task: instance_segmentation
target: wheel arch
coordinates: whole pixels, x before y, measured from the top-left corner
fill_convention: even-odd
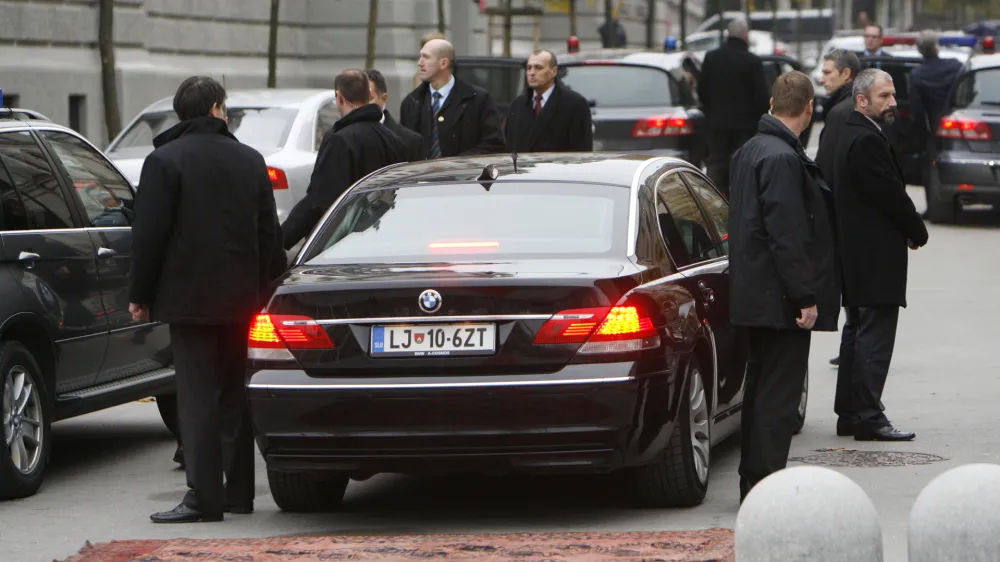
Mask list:
[[[54,340],[42,321],[35,313],[24,312],[15,314],[7,318],[0,326],[0,341],[18,341],[27,348],[42,369],[42,375],[48,399],[53,399],[55,390],[56,355]]]

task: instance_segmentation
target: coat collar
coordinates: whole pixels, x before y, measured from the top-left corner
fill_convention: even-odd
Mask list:
[[[238,141],[234,135],[229,131],[227,123],[220,119],[210,116],[206,116],[185,120],[179,123],[155,137],[153,142],[155,149],[188,134],[219,134]]]
[[[848,118],[848,125],[859,126],[876,133],[882,137],[887,138],[877,125],[870,119],[858,111],[854,111]]]
[[[348,114],[337,121],[334,125],[333,130],[337,132],[353,124],[364,122],[373,122],[378,123],[382,118],[382,111],[376,104],[368,104],[352,111]]]
[[[449,105],[456,99],[462,101],[475,96],[476,92],[472,87],[457,77],[455,77],[455,82],[442,110]],[[430,94],[430,83],[424,82],[418,87],[418,97],[422,100],[428,98]]]
[[[775,137],[781,140],[797,151],[803,151],[800,140],[787,126],[785,126],[781,121],[770,114],[767,114],[761,117],[758,126],[758,133]]]

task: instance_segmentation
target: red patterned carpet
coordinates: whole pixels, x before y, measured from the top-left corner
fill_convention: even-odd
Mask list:
[[[447,535],[359,536],[281,537],[258,539],[226,539],[204,540],[181,539],[161,541],[148,540],[116,541],[85,546],[79,553],[63,562],[150,562],[223,561],[260,562],[285,561],[361,561],[376,560],[399,561],[422,560],[514,560],[526,562],[654,562],[734,562],[733,531],[719,528],[700,531],[601,533],[558,533]]]

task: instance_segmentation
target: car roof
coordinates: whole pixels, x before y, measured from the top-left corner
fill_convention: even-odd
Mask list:
[[[970,70],[976,70],[1000,67],[1000,53],[995,53],[991,54],[978,54],[971,57],[968,62]]]
[[[511,154],[498,154],[450,158],[396,165],[375,174],[357,188],[363,190],[375,190],[393,187],[404,187],[424,183],[460,182],[465,183],[475,183],[488,165],[494,166],[499,173],[496,183],[507,181],[564,182],[583,182],[630,187],[635,173],[651,159],[650,155],[603,153],[531,153],[517,156],[516,172]],[[680,159],[663,158],[669,162],[695,170],[693,166]]]
[[[226,105],[230,108],[243,107],[296,107],[316,97],[323,95],[330,95],[335,91],[328,89],[264,89],[235,90],[227,91]],[[151,104],[143,111],[167,111],[173,109],[173,96],[159,100]]]
[[[653,66],[668,70],[674,70],[682,68],[682,62],[686,59],[696,60],[690,51],[673,51],[668,53],[635,49],[602,49],[594,51],[558,55],[557,61],[560,66],[575,65],[580,65],[588,63],[597,64],[602,62],[641,66]]]

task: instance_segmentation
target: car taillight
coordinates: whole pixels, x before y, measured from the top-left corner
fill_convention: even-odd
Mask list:
[[[267,172],[272,185],[272,190],[285,190],[289,189],[287,177],[284,171],[280,169],[272,167],[268,167]]]
[[[335,349],[334,345],[323,327],[310,318],[304,316],[278,315],[262,313],[256,316],[249,330],[248,343],[248,358],[260,360],[293,360],[290,350],[304,350]]]
[[[936,133],[938,137],[945,138],[973,140],[992,140],[992,134],[989,125],[983,122],[974,120],[946,117],[941,119],[939,126]]]
[[[605,354],[637,351],[658,347],[660,340],[651,317],[643,311],[641,306],[626,303],[620,306],[565,310],[555,315],[544,324],[534,339],[534,344],[583,344],[577,352],[581,354]]]
[[[633,138],[642,138],[666,136],[676,136],[689,135],[694,133],[694,127],[692,122],[686,117],[674,116],[654,116],[643,119],[639,119],[634,126],[632,134]]]

